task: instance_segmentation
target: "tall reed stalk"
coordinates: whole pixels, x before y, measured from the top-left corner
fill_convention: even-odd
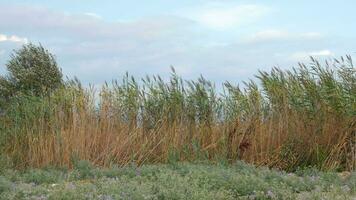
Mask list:
[[[83,88],[78,80],[68,82],[64,88],[58,90],[47,98],[22,96],[12,102],[5,114],[0,119],[1,147],[2,155],[10,158],[17,168],[40,167],[48,165],[71,166],[71,159],[75,157],[88,160],[99,166],[108,166],[112,164],[126,165],[132,162],[140,164],[167,162],[172,159],[179,161],[189,161],[202,159],[234,161],[240,159],[251,163],[289,170],[293,170],[298,167],[315,166],[321,169],[355,170],[356,164],[356,71],[350,56],[322,64],[312,57],[310,65],[299,64],[299,67],[288,71],[274,68],[269,72],[260,71],[257,76],[257,82],[252,81],[245,83],[243,87],[235,86],[227,81],[223,86],[222,93],[217,92],[214,84],[202,77],[195,81],[186,81],[177,75],[173,68],[170,80],[165,82],[159,76],[145,77],[140,81],[126,74],[121,81],[114,81],[110,84],[106,84],[97,92],[93,87]]]

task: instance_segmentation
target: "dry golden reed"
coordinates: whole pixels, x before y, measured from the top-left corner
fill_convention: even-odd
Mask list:
[[[173,70],[170,80],[165,82],[158,76],[147,77],[139,81],[126,74],[121,82],[115,81],[111,84],[106,84],[97,93],[93,87],[83,88],[77,80],[67,82],[65,87],[46,97],[20,97],[13,103],[7,114],[1,117],[1,136],[3,141],[2,154],[10,158],[17,168],[32,167],[41,167],[50,165],[71,167],[73,158],[88,160],[99,166],[108,166],[115,164],[122,166],[134,162],[139,164],[208,159],[214,161],[230,161],[243,160],[250,163],[291,170],[301,167],[313,166],[323,169],[355,170],[356,164],[355,154],[356,132],[356,72],[350,56],[329,62],[322,65],[313,57],[309,65],[302,64],[293,70],[285,71],[275,68],[269,72],[259,72],[256,83],[252,81],[245,83],[243,87],[235,86],[227,82],[218,92],[214,85],[202,77],[195,81],[183,81]]]

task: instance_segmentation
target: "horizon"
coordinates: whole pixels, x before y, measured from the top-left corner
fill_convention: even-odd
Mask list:
[[[170,66],[174,67],[178,74],[185,79],[196,79],[201,75],[217,84],[227,81],[234,83],[241,83],[250,79],[260,70],[269,70],[275,66],[289,70],[300,62],[308,62],[310,55],[322,60],[348,55],[355,56],[356,23],[353,19],[355,15],[352,10],[356,5],[355,1],[346,1],[341,4],[336,2],[312,1],[287,2],[263,1],[202,0],[196,1],[164,1],[160,0],[147,2],[129,1],[105,1],[106,3],[94,0],[89,2],[84,0],[47,2],[38,0],[27,1],[21,0],[0,0],[0,74],[6,73],[5,65],[13,49],[17,49],[27,42],[40,43],[56,56],[58,64],[62,69],[64,76],[77,77],[85,84],[101,85],[106,81],[121,78],[125,72],[140,78],[146,75],[160,75],[165,78],[169,76],[171,71]]]

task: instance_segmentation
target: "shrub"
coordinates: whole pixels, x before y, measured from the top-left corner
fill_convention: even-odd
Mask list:
[[[29,183],[42,184],[46,183],[45,184],[55,183],[59,181],[64,179],[64,173],[58,170],[52,170],[48,169],[46,170],[36,169],[32,169],[27,171],[22,175],[24,182]]]
[[[77,176],[76,178],[80,179],[84,179],[93,178],[95,174],[94,166],[88,161],[84,160],[81,160],[74,163],[74,169]]]
[[[8,72],[7,77],[0,77],[0,88],[2,96],[2,99],[6,99],[19,93],[23,93],[28,94],[39,96],[40,95],[46,94],[56,89],[62,85],[62,73],[58,66],[56,61],[54,55],[52,54],[41,45],[35,45],[31,43],[22,46],[22,48],[18,50],[15,50],[10,59],[6,65]]]

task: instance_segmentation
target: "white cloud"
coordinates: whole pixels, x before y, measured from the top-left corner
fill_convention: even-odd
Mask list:
[[[322,34],[317,32],[294,33],[287,31],[283,30],[279,30],[272,29],[268,30],[260,31],[245,38],[244,41],[250,43],[254,43],[270,41],[286,40],[305,39],[309,40],[312,39],[318,39],[322,37]]]
[[[197,19],[187,15],[169,16],[162,15],[122,22],[100,20],[84,14],[74,15],[42,8],[30,7],[3,6],[0,10],[0,29],[16,35],[18,38],[4,35],[0,35],[0,40],[19,40],[20,36],[25,36],[36,42],[38,41],[51,50],[56,56],[64,74],[70,76],[77,76],[85,83],[99,84],[120,77],[126,70],[137,77],[147,74],[159,74],[164,77],[170,74],[170,65],[174,66],[178,72],[186,78],[196,78],[200,73],[208,78],[217,81],[230,80],[234,82],[252,77],[260,69],[268,69],[273,66],[278,65],[289,67],[295,60],[289,57],[295,52],[295,57],[301,57],[310,55],[323,55],[332,53],[329,49],[338,55],[339,50],[332,45],[335,41],[324,37],[319,33],[315,32],[295,33],[282,30],[267,30],[256,33],[249,37],[250,41],[265,41],[264,46],[257,43],[240,42],[235,40],[236,30],[220,34],[217,38],[214,31],[208,30],[203,26],[197,26]],[[228,6],[220,4],[216,4],[197,9],[196,16],[208,15],[209,11],[214,11],[213,19],[209,21],[208,17],[203,20],[206,26],[219,29],[245,25],[260,19],[261,14],[248,13],[240,10],[260,10],[269,9],[262,6]],[[0,42],[0,48],[8,52],[19,47],[21,43],[15,42]],[[4,64],[5,59],[0,59],[0,71]],[[322,50],[320,51],[302,52],[306,50]],[[322,36],[321,40],[313,40]],[[280,43],[279,38],[285,38]],[[7,56],[6,52],[3,57]]]
[[[138,38],[146,40],[154,40],[168,32],[173,33],[178,29],[184,28],[193,22],[185,18],[170,16],[164,16],[145,18],[138,20],[126,22],[111,22],[103,20],[98,20],[93,13],[81,14],[70,14],[52,10],[41,7],[21,6],[9,6],[0,8],[0,28],[12,32],[19,32],[31,36],[36,35],[36,38],[42,38],[53,37],[53,39],[58,40],[58,36],[70,38],[71,40],[75,39],[82,40],[86,39],[97,40],[124,40],[127,38]]]
[[[23,43],[27,43],[28,41],[28,39],[27,38],[23,38],[15,35],[9,36],[2,34],[0,34],[0,42],[4,42],[8,41],[11,42]]]
[[[317,32],[309,32],[305,33],[303,33],[300,35],[304,38],[311,39],[317,39],[323,37],[323,35],[321,33]]]
[[[100,15],[95,13],[87,12],[88,13],[83,13],[86,15],[96,19],[102,19],[104,18]]]
[[[297,52],[293,53],[290,57],[290,59],[296,61],[300,61],[308,59],[310,56],[317,57],[325,57],[334,56],[334,53],[331,51],[327,49],[323,49],[325,50],[313,51],[308,51],[310,52],[305,51]]]
[[[15,35],[11,35],[13,36],[9,36],[8,39],[9,41],[23,43],[27,43],[28,41],[28,39],[26,38],[22,38]]]
[[[275,30],[266,30],[255,33],[247,38],[247,41],[252,42],[257,42],[269,40],[282,39],[284,39],[290,37],[290,33],[286,32],[287,31]]]
[[[0,42],[5,41],[7,40],[7,36],[2,34],[0,34]]]
[[[200,23],[201,24],[210,28],[221,30],[235,27],[250,23],[256,21],[270,11],[270,8],[262,5],[241,5],[229,6],[222,4],[216,4],[208,6],[204,8],[191,11],[191,14],[188,14],[188,17]]]

